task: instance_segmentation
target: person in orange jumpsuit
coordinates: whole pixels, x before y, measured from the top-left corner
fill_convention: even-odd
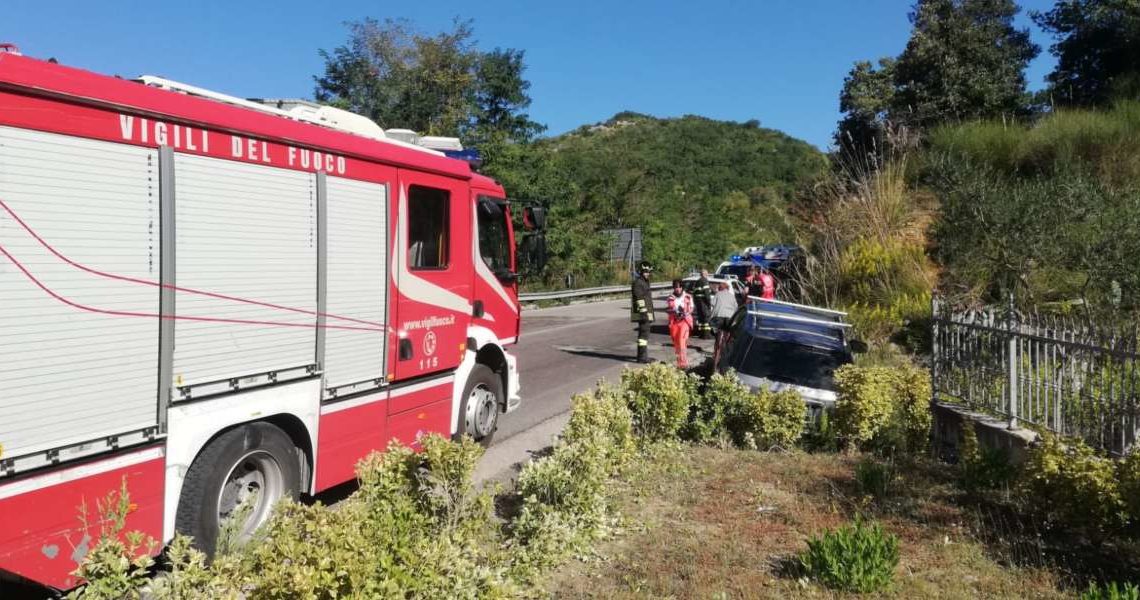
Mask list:
[[[668,324],[670,335],[672,339],[677,358],[677,366],[682,369],[688,368],[687,353],[687,342],[693,326],[693,316],[694,306],[692,296],[683,290],[681,280],[677,279],[673,280],[673,292],[667,299]]]

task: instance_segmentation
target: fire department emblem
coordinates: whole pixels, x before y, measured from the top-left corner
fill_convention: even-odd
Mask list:
[[[429,356],[433,355],[436,349],[437,341],[435,333],[433,331],[429,331],[424,335],[423,346],[424,355]]]

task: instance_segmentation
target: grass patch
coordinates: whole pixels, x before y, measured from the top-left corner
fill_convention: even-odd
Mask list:
[[[918,458],[898,467],[898,478],[888,498],[871,502],[861,491],[853,473],[865,456],[854,454],[764,453],[696,447],[674,447],[629,470],[634,474],[615,497],[626,521],[639,524],[624,536],[597,546],[598,560],[571,563],[556,570],[543,585],[566,598],[816,598],[834,593],[805,578],[798,556],[808,548],[807,540],[843,527],[860,515],[881,524],[885,532],[898,538],[899,562],[892,585],[881,596],[899,598],[952,598],[1005,597],[1068,598],[1076,592],[1066,575],[1045,567],[1012,564],[973,528],[977,520],[945,465]]]

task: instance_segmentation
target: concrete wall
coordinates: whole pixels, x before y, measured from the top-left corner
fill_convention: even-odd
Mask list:
[[[963,423],[973,421],[980,446],[986,448],[997,448],[1005,450],[1013,463],[1018,464],[1024,459],[1026,450],[1038,435],[1031,430],[1020,427],[1013,430],[1008,429],[1008,421],[970,410],[962,406],[946,403],[935,403],[932,407],[934,420],[933,425],[933,447],[942,459],[952,462],[957,461]]]

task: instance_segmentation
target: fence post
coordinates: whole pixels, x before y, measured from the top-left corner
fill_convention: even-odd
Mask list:
[[[1007,328],[1009,337],[1008,344],[1008,407],[1009,423],[1008,427],[1010,430],[1017,429],[1018,407],[1018,365],[1019,361],[1018,342],[1018,332],[1015,332],[1015,311],[1013,293],[1010,291],[1007,318]]]
[[[940,351],[939,336],[940,331],[939,324],[939,302],[937,296],[932,293],[931,300],[932,345],[931,376],[931,405],[937,404],[938,398],[938,379],[939,369]]]

